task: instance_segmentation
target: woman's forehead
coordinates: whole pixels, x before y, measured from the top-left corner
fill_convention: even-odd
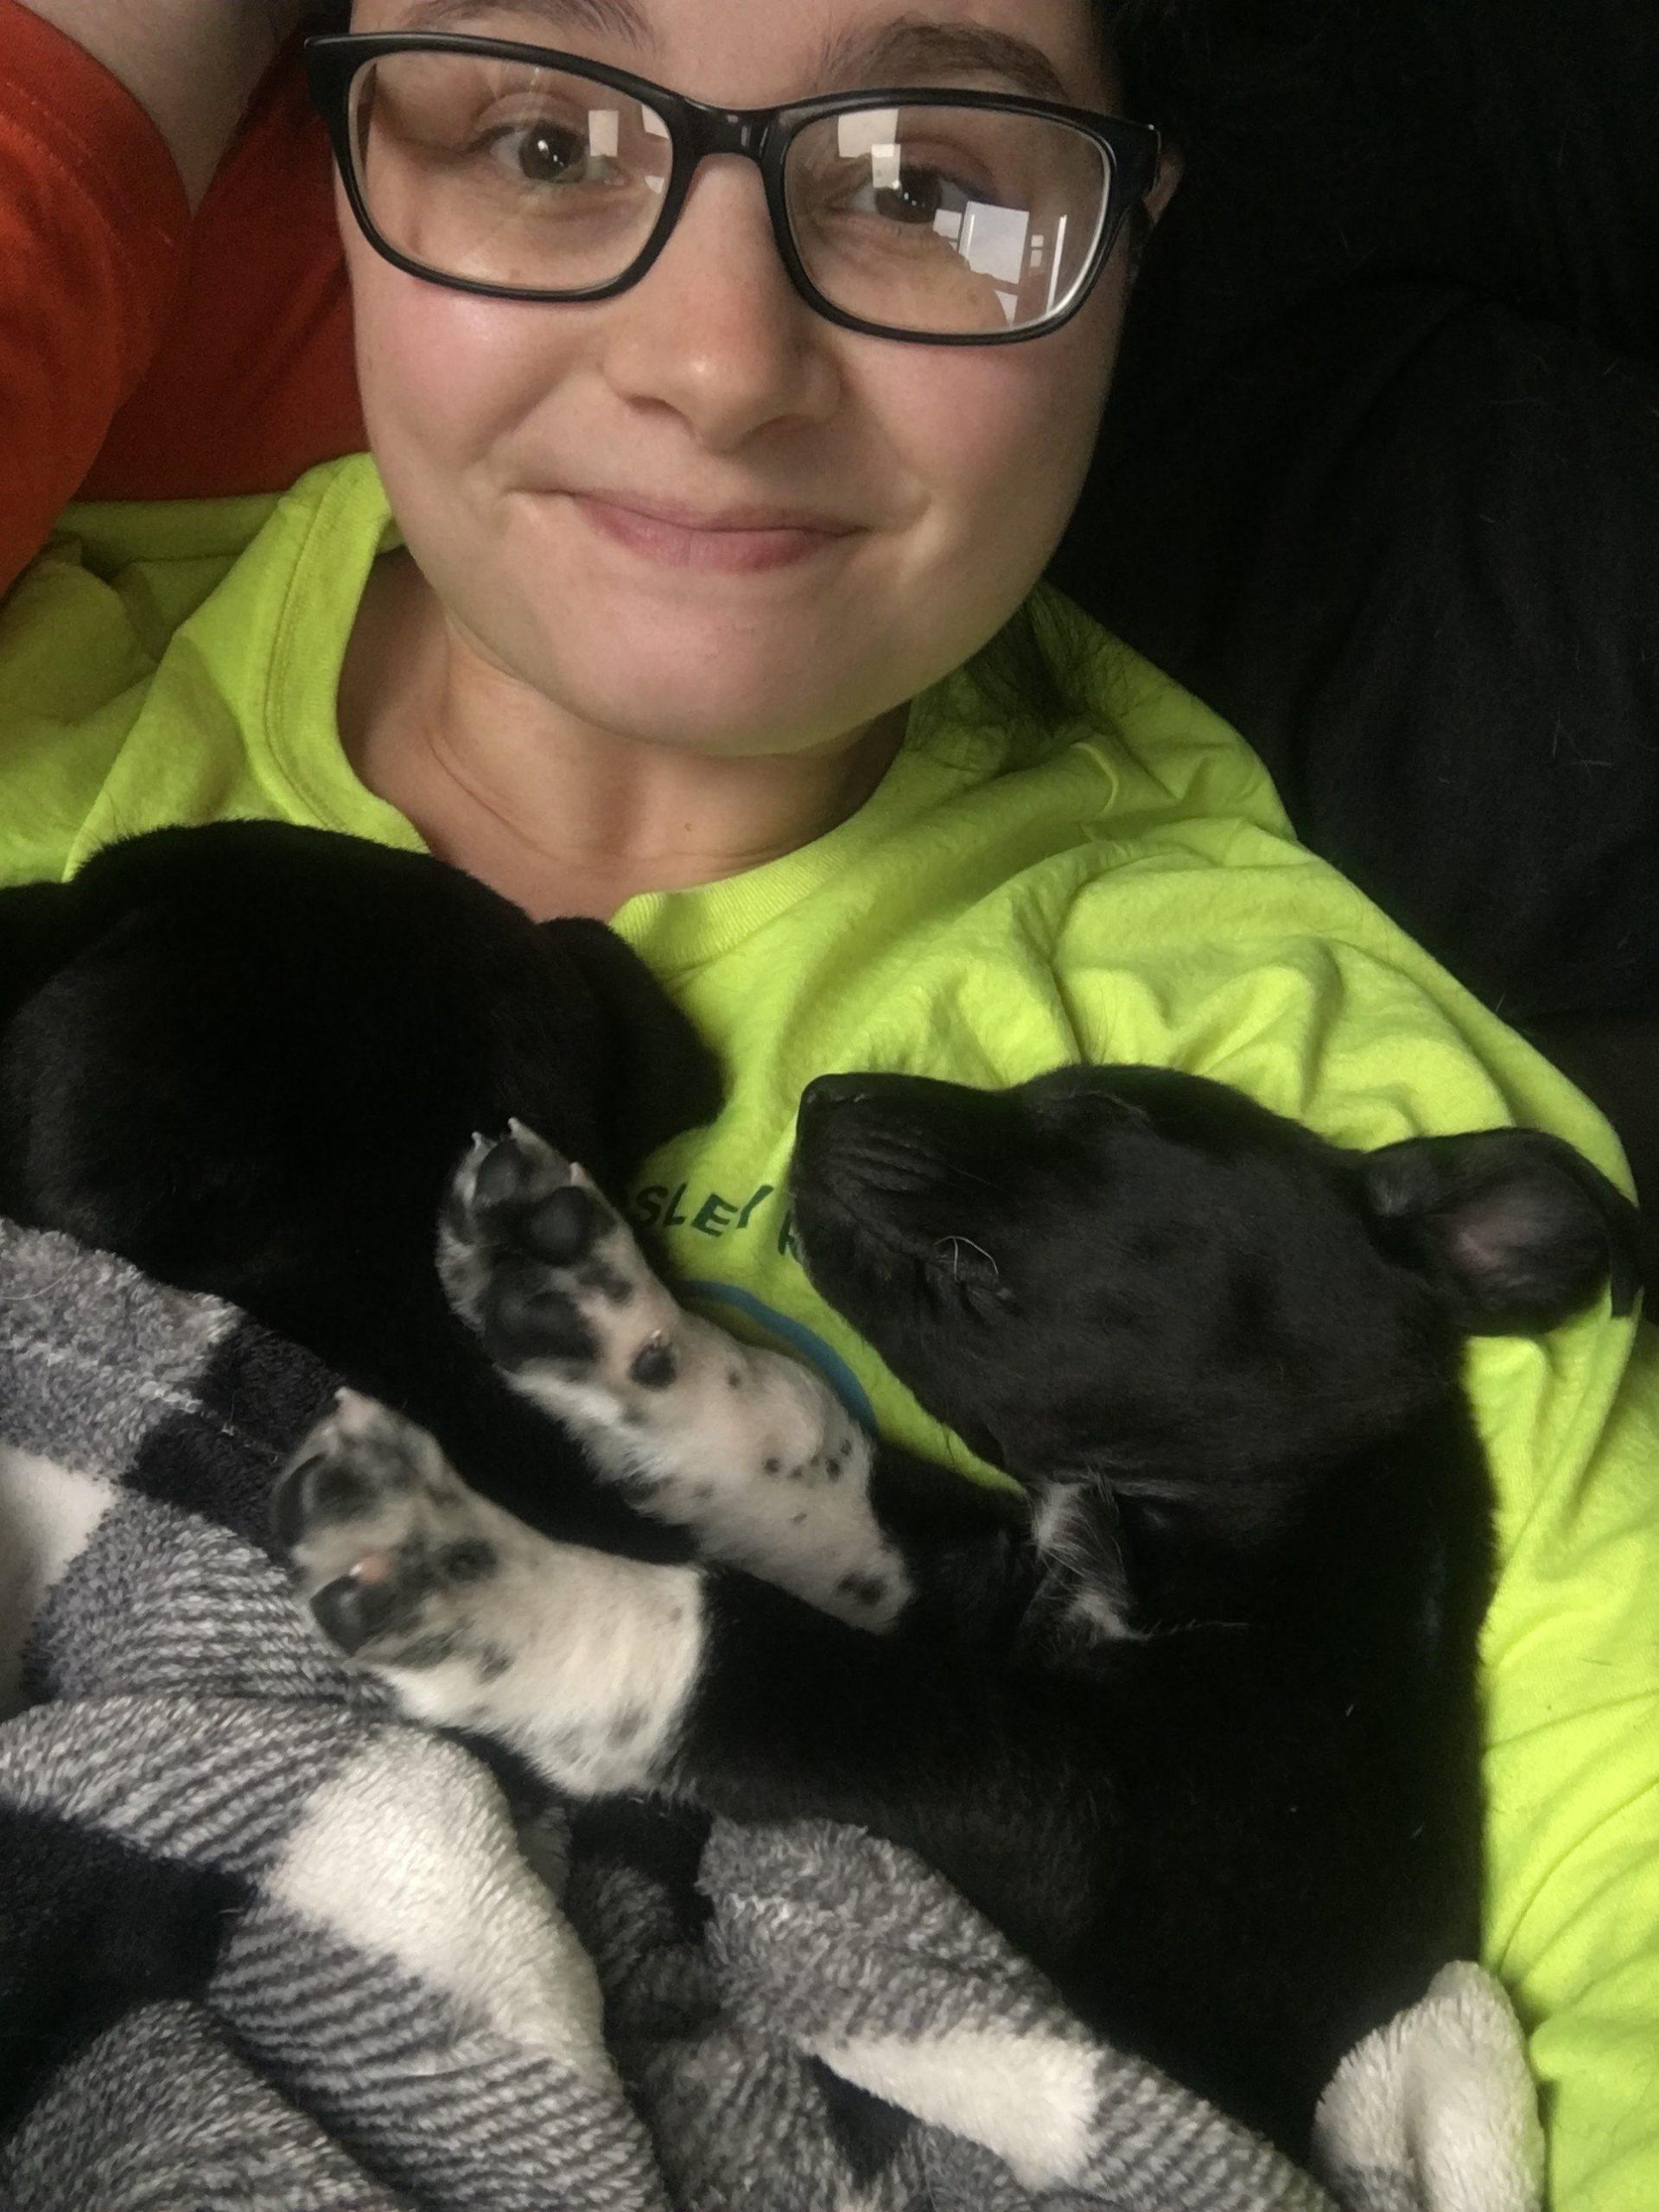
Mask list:
[[[757,105],[829,89],[879,84],[970,84],[1038,97],[1096,104],[1106,92],[1096,0],[931,0],[920,7],[893,0],[358,0],[353,19],[356,29],[472,32],[576,50],[660,78],[676,89],[731,105]]]

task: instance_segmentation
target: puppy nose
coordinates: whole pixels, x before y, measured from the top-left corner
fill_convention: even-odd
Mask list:
[[[798,1111],[799,1118],[804,1122],[811,1115],[857,1104],[872,1095],[872,1087],[866,1078],[855,1074],[823,1076],[810,1082],[802,1094]]]

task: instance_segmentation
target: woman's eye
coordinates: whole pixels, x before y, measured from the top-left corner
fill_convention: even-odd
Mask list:
[[[847,203],[858,213],[874,213],[893,225],[930,231],[937,228],[939,216],[961,219],[976,198],[975,189],[942,170],[920,162],[906,163],[893,181],[879,183],[868,177]]]
[[[902,223],[931,226],[940,212],[955,212],[966,204],[967,194],[938,171],[916,166],[903,168],[895,184],[874,189],[876,209],[886,218]]]
[[[550,121],[506,126],[492,132],[486,142],[493,157],[524,181],[539,185],[603,181],[607,162],[593,154],[587,134]]]

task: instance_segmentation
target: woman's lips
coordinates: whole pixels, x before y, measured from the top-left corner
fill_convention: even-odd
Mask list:
[[[723,574],[754,573],[798,564],[850,537],[855,533],[846,526],[788,524],[752,526],[690,524],[594,495],[572,493],[573,503],[588,524],[613,541],[663,566]]]

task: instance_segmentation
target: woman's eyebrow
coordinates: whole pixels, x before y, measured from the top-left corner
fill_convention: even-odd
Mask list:
[[[1018,35],[970,22],[907,16],[893,23],[842,34],[830,40],[820,59],[821,82],[827,86],[867,84],[926,85],[939,78],[973,75],[998,76],[1016,91],[1033,98],[1066,103],[1075,97],[1046,52]]]
[[[655,35],[650,22],[632,0],[416,0],[406,9],[399,29],[428,31],[476,28],[480,18],[505,16],[526,19],[545,30],[559,33],[575,31],[601,39],[611,39],[645,51],[655,47]]]

